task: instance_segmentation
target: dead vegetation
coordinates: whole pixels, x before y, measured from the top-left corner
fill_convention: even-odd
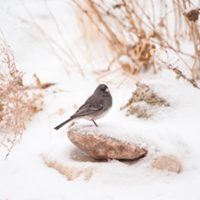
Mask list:
[[[22,134],[26,127],[27,123],[31,120],[35,113],[36,113],[42,109],[43,100],[42,102],[43,96],[41,90],[37,88],[30,86],[24,85],[23,80],[23,73],[18,70],[16,66],[14,56],[10,48],[5,41],[6,40],[1,39],[0,42],[0,149],[5,153],[7,158],[13,147],[20,139]]]
[[[48,82],[44,83],[42,83],[38,76],[36,74],[32,75],[34,76],[36,85],[36,88],[42,89],[46,89],[50,87],[55,85],[55,83]]]
[[[43,156],[43,159],[45,163],[47,166],[56,170],[61,174],[65,176],[69,181],[72,181],[76,179],[81,176],[86,181],[91,180],[89,179],[93,176],[94,170],[94,169],[90,167],[91,168],[84,168],[86,169],[70,166],[67,165],[54,160],[48,159],[47,157]]]
[[[137,83],[137,89],[133,92],[132,96],[126,105],[121,108],[121,110],[125,109],[126,111],[127,116],[131,115],[135,115],[140,118],[148,118],[152,116],[155,110],[162,106],[167,107],[171,106],[170,105],[168,101],[163,98],[159,96],[151,89],[148,85],[140,83]]]
[[[186,76],[182,71],[177,68],[170,65],[169,64],[168,69],[172,71],[176,74],[176,78],[179,79],[181,78],[186,81],[192,85],[196,88],[200,89],[200,88],[197,83],[193,78],[190,78],[186,77]]]
[[[200,12],[200,8],[195,8],[197,9],[193,9],[189,11],[184,13],[184,14],[187,18],[189,21],[196,22],[199,18]]]
[[[200,70],[200,51],[199,47],[200,41],[199,16],[199,8],[197,8],[186,11],[195,5],[189,0],[182,0],[160,1],[153,0],[151,1],[143,1],[119,0],[115,1],[93,0],[80,1],[76,0],[75,3],[82,13],[87,16],[87,19],[83,17],[81,22],[84,23],[89,19],[98,32],[102,34],[105,39],[108,43],[115,55],[108,65],[109,70],[117,64],[124,70],[130,74],[137,74],[143,71],[151,69],[155,72],[161,67],[164,67],[160,61],[167,61],[163,57],[163,54],[167,58],[169,53],[173,53],[175,59],[180,61],[181,65],[189,70],[193,79],[196,80],[199,78]],[[193,47],[193,51],[185,51],[184,44],[185,42],[192,43]],[[191,62],[187,63],[188,58]],[[124,57],[127,59],[120,59]]]

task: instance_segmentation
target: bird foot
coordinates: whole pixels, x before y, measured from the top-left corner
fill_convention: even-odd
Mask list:
[[[97,123],[93,120],[92,120],[95,126],[98,127]]]

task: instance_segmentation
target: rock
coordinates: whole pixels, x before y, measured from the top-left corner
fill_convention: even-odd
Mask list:
[[[77,148],[75,148],[71,151],[70,155],[70,159],[74,160],[72,161],[85,162],[96,162],[98,161],[88,155],[84,153],[84,152]]]
[[[110,137],[98,134],[99,127],[94,129],[95,128],[88,127],[87,129],[83,126],[84,127],[73,128],[73,127],[68,130],[68,136],[72,143],[74,143],[77,147],[88,155],[95,159],[99,160],[108,159],[129,160],[134,160],[143,157],[147,154],[147,150],[138,146],[137,144],[124,142],[112,137]]]
[[[152,167],[153,167],[160,170],[166,170],[172,172],[180,173],[182,169],[182,166],[180,162],[177,157],[176,157],[172,155],[161,155],[154,159],[154,161],[152,163]]]

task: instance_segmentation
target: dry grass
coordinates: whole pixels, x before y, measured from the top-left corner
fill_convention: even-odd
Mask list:
[[[15,62],[14,56],[10,48],[2,38],[0,41],[0,101],[0,146],[4,153],[6,151],[6,157],[8,156],[16,142],[18,142],[22,134],[26,127],[27,123],[31,120],[35,113],[41,110],[42,106],[42,100],[43,96],[41,92],[38,88],[30,86],[25,86],[23,82],[23,73],[17,70]]]
[[[159,96],[147,85],[145,84],[137,83],[137,88],[133,94],[131,98],[126,105],[121,108],[122,110],[125,109],[127,115],[135,115],[140,118],[150,118],[153,114],[155,110],[162,106],[168,107],[171,105],[165,99]]]
[[[176,75],[176,77],[177,79],[182,78],[183,79],[192,85],[196,88],[200,89],[200,88],[195,80],[196,79],[186,77],[186,75],[181,71],[177,68],[172,66],[173,65],[169,65],[168,68],[169,70],[173,71]]]
[[[76,0],[75,2],[78,7],[88,18],[94,25],[97,31],[102,34],[115,54],[114,58],[109,65],[109,69],[114,65],[118,64],[127,72],[131,74],[137,74],[145,70],[152,69],[155,73],[162,64],[160,54],[166,54],[167,57],[169,51],[173,53],[176,59],[181,61],[182,65],[186,68],[190,70],[192,78],[195,80],[199,78],[200,70],[200,51],[199,46],[200,42],[199,15],[199,8],[187,11],[190,7],[194,6],[190,0],[182,0],[160,1],[153,0],[149,1],[144,1],[134,0],[136,1],[126,0],[109,1],[99,0],[92,0],[80,1]],[[192,43],[194,50],[191,54],[184,51],[183,41]],[[124,56],[128,58],[121,62],[121,57],[125,57]],[[186,63],[189,58],[192,63]]]

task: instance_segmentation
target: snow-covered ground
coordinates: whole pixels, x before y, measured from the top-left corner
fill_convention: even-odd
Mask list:
[[[135,88],[135,80],[131,77],[125,78],[121,72],[113,73],[110,77],[99,80],[95,72],[105,67],[110,55],[108,50],[103,42],[94,41],[92,45],[84,43],[79,22],[72,6],[72,1],[48,1],[0,0],[1,7],[0,12],[1,19],[0,24],[0,30],[12,48],[16,58],[18,68],[25,72],[25,79],[28,84],[34,73],[44,82],[56,82],[55,86],[48,89],[45,94],[43,111],[39,112],[28,125],[20,143],[16,145],[8,159],[0,161],[0,200],[64,200],[68,199],[81,200],[105,200],[132,199],[165,200],[172,199],[176,200],[189,199],[196,200],[200,199],[199,187],[200,183],[200,144],[199,140],[200,120],[200,91],[181,79],[177,80],[172,71],[164,70],[156,74],[146,73],[141,80],[151,86],[161,96],[167,99],[171,106],[167,108],[162,108],[151,118],[147,120],[134,117],[126,117],[124,111],[120,111],[120,107],[127,102]],[[138,140],[143,141],[150,153],[143,159],[131,164],[114,160],[107,162],[79,162],[70,159],[70,153],[75,147],[68,139],[66,135],[68,125],[58,131],[54,131],[53,127],[67,118],[76,110],[93,91],[100,82],[106,82],[110,89],[113,96],[114,105],[108,115],[98,121],[99,128],[122,140],[131,141]],[[49,159],[56,160],[66,165],[83,169],[88,167],[94,171],[90,180],[85,181],[82,176],[72,181],[68,181],[66,177],[44,164],[43,155],[46,155]],[[161,153],[172,154],[178,157],[183,166],[183,171],[179,174],[156,170],[151,167],[151,162],[154,156]],[[91,123],[81,119],[78,123]]]

